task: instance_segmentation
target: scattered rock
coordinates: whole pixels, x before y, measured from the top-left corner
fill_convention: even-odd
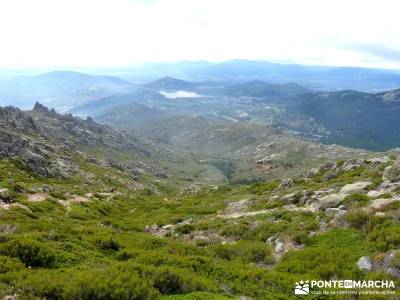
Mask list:
[[[38,193],[34,194],[30,194],[27,196],[27,200],[31,202],[40,202],[46,200],[47,196],[46,194]]]
[[[383,180],[388,180],[392,182],[399,181],[400,179],[400,155],[399,157],[394,163],[391,167],[387,167],[384,172],[383,178],[385,179]]]
[[[26,149],[20,154],[21,159],[21,163],[32,170],[34,172],[40,175],[44,176],[48,176],[50,174],[49,173],[46,167],[46,160],[41,155],[33,153],[33,152],[27,149]]]
[[[325,209],[334,207],[338,207],[343,201],[347,195],[345,194],[330,194],[321,198],[318,202],[319,208],[321,209]]]
[[[371,186],[371,182],[356,182],[354,183],[345,185],[340,191],[341,194],[361,194],[366,192],[365,190],[370,184]]]
[[[277,241],[276,244],[275,249],[275,253],[280,253],[284,251],[284,243],[280,241]]]
[[[312,212],[314,213],[318,211],[318,207],[317,207],[316,203],[311,203],[310,205],[302,206],[293,205],[293,204],[283,206],[284,209],[290,211],[308,212]]]
[[[4,202],[6,204],[10,204],[12,201],[12,196],[9,190],[10,189],[4,188],[2,189],[0,189],[0,201]]]
[[[232,238],[222,236],[214,232],[206,230],[207,231],[195,231],[188,234],[183,235],[183,238],[187,240],[193,241],[196,243],[203,242],[201,243],[209,245],[212,244],[234,244],[237,242]]]
[[[230,215],[228,214],[238,213],[246,211],[247,208],[249,203],[249,199],[242,199],[242,200],[235,202],[230,202],[225,210],[225,214]]]
[[[372,190],[368,192],[367,195],[369,197],[373,198],[378,197],[386,193],[387,192],[383,190],[379,191],[376,190]]]
[[[323,164],[322,164],[321,168],[325,170],[333,170],[337,168],[337,163],[335,162],[328,162],[330,161],[326,162]]]
[[[397,251],[388,251],[390,252],[386,254],[383,260],[381,268],[383,268],[384,271],[389,274],[395,278],[400,278],[400,267],[399,260],[395,259],[398,254],[399,256],[399,252]]]
[[[306,174],[306,178],[312,178],[314,177],[319,173],[320,169],[321,168],[313,168],[309,170]]]
[[[263,214],[267,214],[271,212],[275,211],[275,209],[268,209],[264,210],[247,212],[240,212],[228,214],[222,215],[217,215],[217,217],[227,219],[235,219],[243,217],[249,217],[258,215]]]
[[[316,190],[315,192],[314,190],[314,195],[317,196],[321,196],[329,193],[328,191],[324,190]]]
[[[394,258],[399,255],[399,251],[394,251],[392,250],[385,254],[384,254],[383,258],[378,261],[373,261],[367,256],[362,257],[358,260],[357,265],[360,270],[367,271],[382,271],[392,276],[398,280],[400,277],[400,269],[399,260]]]
[[[154,175],[162,179],[168,179],[168,177],[169,177],[167,173],[163,172],[158,172],[160,173],[157,173]]]
[[[346,161],[345,161],[341,167],[340,169],[344,171],[350,171],[355,169],[359,167],[365,162],[364,159],[350,159]]]
[[[300,250],[304,248],[304,245],[297,244],[292,241],[285,239],[279,240],[281,239],[276,239],[275,242],[275,246],[274,250],[273,255],[276,260],[280,260],[283,256],[283,255],[289,251],[293,251]]]
[[[18,300],[18,295],[16,294],[12,294],[14,295],[5,295],[3,298],[3,300]]]
[[[372,262],[370,258],[366,256],[362,256],[357,262],[357,265],[360,270],[365,271],[371,271],[373,266]]]
[[[400,198],[379,198],[381,199],[376,199],[372,201],[369,205],[369,207],[375,210],[384,210],[385,208],[385,207],[394,202],[400,201]]]
[[[326,214],[329,215],[335,216],[342,215],[347,212],[345,211],[347,210],[343,210],[339,208],[327,208],[326,210]]]
[[[271,236],[266,240],[266,242],[267,244],[272,245],[276,239],[278,237],[275,235]]]
[[[74,203],[81,203],[88,202],[90,201],[89,197],[85,196],[87,195],[83,196],[74,195],[67,201]]]
[[[2,223],[4,224],[0,224],[0,233],[7,235],[13,233],[17,228],[17,226],[12,224]]]
[[[158,237],[162,237],[165,236],[170,233],[170,232],[169,228],[166,228],[160,227],[156,224],[152,224],[154,225],[146,226],[145,228],[145,232],[149,232]]]
[[[0,198],[4,198],[9,196],[9,190],[6,188],[2,188],[4,189],[0,189]]]
[[[284,178],[286,179],[282,179],[280,186],[280,188],[289,188],[293,186],[294,184],[294,183],[293,179],[289,178]]]
[[[384,164],[390,162],[391,160],[389,156],[383,156],[385,157],[380,157],[372,158],[367,160],[368,163],[377,164]]]
[[[296,193],[293,193],[285,195],[281,198],[284,203],[289,204],[297,203],[299,199],[299,198]]]

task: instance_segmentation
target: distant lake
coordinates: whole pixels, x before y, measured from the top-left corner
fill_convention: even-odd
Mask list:
[[[202,95],[198,94],[195,92],[180,90],[178,91],[160,91],[159,93],[163,95],[167,98],[194,98],[203,97]]]

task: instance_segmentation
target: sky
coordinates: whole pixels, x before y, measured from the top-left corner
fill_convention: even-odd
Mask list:
[[[128,66],[145,62],[192,60],[222,61],[232,59],[268,60],[277,62],[324,65],[359,66],[400,69],[400,20],[398,16],[400,1],[380,0],[242,0],[0,0],[0,68],[49,67],[69,66],[96,67],[111,67]]]

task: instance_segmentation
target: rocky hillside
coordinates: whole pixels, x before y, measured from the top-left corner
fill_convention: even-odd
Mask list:
[[[188,153],[197,161],[201,162],[202,166],[208,166],[208,177],[217,177],[224,181],[238,182],[260,180],[285,176],[299,175],[307,169],[317,165],[324,160],[367,156],[372,154],[366,150],[348,148],[337,145],[325,145],[301,138],[283,129],[273,126],[264,126],[252,123],[226,121],[222,122],[212,121],[197,115],[191,116],[170,116],[159,119],[152,120],[133,130],[136,134],[146,137],[171,148]],[[122,128],[129,130],[130,126],[124,127],[121,122]]]
[[[325,162],[300,176],[247,185],[203,186],[177,188],[172,182],[164,180],[139,181],[109,164],[85,159],[85,155],[73,156],[72,163],[80,169],[75,175],[68,171],[69,179],[45,176],[32,167],[26,168],[9,149],[24,149],[38,156],[58,156],[60,149],[47,150],[40,140],[47,145],[54,143],[42,131],[38,116],[55,122],[55,118],[46,116],[53,113],[38,105],[33,112],[26,113],[10,108],[2,109],[2,125],[27,141],[21,146],[1,146],[8,151],[0,160],[0,275],[0,295],[6,299],[46,298],[51,299],[236,299],[295,299],[293,288],[295,282],[305,278],[366,280],[381,277],[399,284],[400,272],[399,258],[400,234],[398,227],[400,196],[400,159],[396,152],[386,156]],[[77,120],[77,128],[104,130],[103,134],[111,134],[108,128]],[[69,150],[63,150],[64,155],[75,153]],[[130,143],[113,146],[125,148]],[[79,138],[75,130],[70,135]],[[39,139],[27,139],[35,134]]]
[[[113,166],[120,169],[132,172],[136,169],[141,169],[146,166],[147,171],[151,170],[155,172],[162,170],[162,167],[155,168],[146,163],[150,159],[156,161],[152,156],[156,155],[161,150],[145,140],[139,140],[120,132],[114,130],[108,126],[95,123],[90,117],[84,120],[68,115],[61,115],[41,105],[37,102],[32,111],[25,111],[12,107],[0,108],[0,153],[2,157],[17,158],[21,164],[36,174],[47,177],[56,177],[69,178],[78,172],[77,160],[81,160]]]
[[[297,100],[300,104],[288,108],[289,112],[301,115],[304,123],[308,124],[313,121],[325,129],[319,132],[323,137],[323,141],[327,143],[337,143],[351,147],[364,148],[379,151],[395,148],[399,144],[400,138],[399,132],[395,130],[400,124],[399,118],[400,108],[398,100],[399,98],[399,90],[394,90],[388,92],[375,94],[356,92],[358,91],[341,91],[339,92],[306,94],[298,97]]]
[[[395,151],[374,156],[370,153],[365,157],[355,150],[353,157],[345,160],[336,146],[322,150],[333,156],[319,158],[321,162],[313,167],[299,163],[282,169],[279,178],[252,183],[248,182],[215,185],[201,179],[201,167],[211,164],[229,174],[231,168],[212,157],[196,165],[180,160],[174,162],[187,168],[173,169],[171,153],[163,148],[96,123],[90,119],[84,120],[67,115],[60,115],[37,103],[31,112],[9,107],[0,109],[0,171],[0,299],[183,299],[296,299],[293,290],[295,282],[309,278],[324,280],[348,279],[363,280],[382,278],[400,284],[400,233],[398,224],[400,211],[400,155]],[[217,149],[214,143],[224,137],[227,150],[242,153],[260,153],[260,165],[274,164],[278,158],[267,151],[293,150],[298,144],[281,144],[279,140],[252,148],[254,136],[245,130],[238,149],[230,131],[214,128],[210,139],[203,141],[205,147]],[[310,153],[316,153],[315,145],[304,142]],[[189,133],[185,138],[198,139]],[[296,158],[292,151],[287,158]],[[182,131],[176,138],[186,135]],[[305,159],[303,153],[297,160]]]

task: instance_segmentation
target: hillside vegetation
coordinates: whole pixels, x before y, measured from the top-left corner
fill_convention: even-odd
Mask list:
[[[149,158],[163,148],[143,147],[143,140],[133,140],[106,126],[56,114],[39,105],[31,112],[23,112],[11,108],[1,109],[0,119],[2,123],[0,172],[0,295],[22,299],[241,299],[294,299],[294,283],[305,278],[327,280],[334,278],[368,279],[391,278],[399,284],[400,267],[399,262],[400,231],[398,225],[400,190],[400,161],[396,152],[372,158],[357,158],[328,161],[293,178],[276,179],[252,184],[197,185],[171,174],[161,165],[147,165]],[[107,160],[102,153],[121,153]],[[360,258],[371,263],[369,268],[360,263]],[[224,172],[229,173],[229,166],[218,165]],[[127,161],[134,162],[132,166],[127,165]],[[372,299],[361,296],[356,299]]]

